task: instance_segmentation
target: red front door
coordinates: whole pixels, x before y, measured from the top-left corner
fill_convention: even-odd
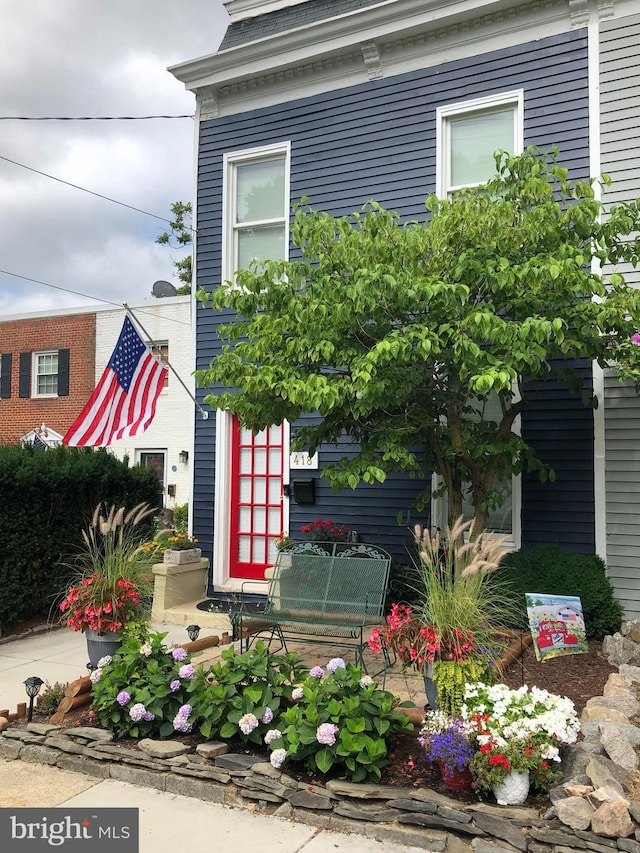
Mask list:
[[[232,447],[230,537],[230,576],[235,578],[264,580],[264,568],[273,563],[275,556],[275,539],[283,530],[283,486],[284,462],[283,425],[270,427],[255,435],[249,430],[241,427],[238,420],[234,418]]]

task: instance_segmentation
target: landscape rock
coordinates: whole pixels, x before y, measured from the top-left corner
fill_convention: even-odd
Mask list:
[[[605,786],[605,787],[598,788],[589,793],[586,798],[594,808],[597,808],[605,802],[612,802],[619,799],[623,799],[627,805],[627,802],[623,795],[618,788]]]
[[[634,744],[626,739],[623,727],[615,724],[611,724],[601,723],[602,737],[602,744],[606,753],[614,763],[628,771],[632,771],[638,769],[638,758],[634,750]]]
[[[613,762],[603,756],[597,756],[593,755],[590,759],[587,765],[586,772],[590,779],[594,788],[610,787],[623,793],[623,780],[626,775],[625,771],[619,770]]]
[[[633,699],[637,699],[637,694],[635,689],[626,677],[618,673],[610,673],[607,681],[604,686],[603,691],[603,696],[608,697],[627,697]]]
[[[613,838],[623,838],[627,837],[633,833],[635,828],[625,803],[622,799],[612,802],[603,804],[593,812],[591,823],[592,830],[595,834]]]
[[[589,828],[594,808],[587,800],[580,796],[570,796],[555,804],[555,809],[558,817],[563,823],[575,830],[585,830]]]
[[[197,754],[207,759],[213,759],[218,756],[226,754],[229,752],[229,748],[228,743],[212,741],[196,745],[196,750]]]
[[[143,752],[151,757],[165,759],[174,758],[184,754],[190,752],[190,747],[177,741],[159,741],[148,738],[144,738],[138,741],[138,748]]]
[[[8,727],[9,723],[8,719],[5,717],[0,717],[0,731],[4,731]]]

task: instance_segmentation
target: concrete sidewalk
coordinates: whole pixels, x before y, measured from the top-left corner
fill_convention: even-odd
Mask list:
[[[424,853],[423,849],[373,840],[362,836],[320,830],[308,825],[241,810],[112,780],[99,781],[84,775],[54,767],[0,759],[0,808],[38,807],[85,808],[121,807],[138,808],[140,833],[139,853],[176,853],[185,849],[192,853],[270,853],[404,853]]]

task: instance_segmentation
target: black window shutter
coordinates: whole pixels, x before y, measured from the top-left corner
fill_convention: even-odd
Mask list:
[[[12,354],[10,353],[0,355],[0,399],[7,399],[11,397],[11,386]]]
[[[19,398],[26,398],[30,397],[31,385],[31,374],[32,352],[20,352],[19,371]]]
[[[60,349],[58,352],[58,396],[69,396],[69,349]]]

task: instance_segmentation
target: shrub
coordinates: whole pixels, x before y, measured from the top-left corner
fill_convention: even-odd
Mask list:
[[[68,683],[64,683],[56,682],[52,685],[46,681],[44,688],[37,702],[37,708],[40,713],[46,716],[50,716],[55,714],[62,699],[64,698]]]
[[[387,746],[401,730],[412,728],[406,716],[397,709],[393,694],[379,688],[369,676],[363,676],[361,670],[338,658],[329,662],[325,670],[314,666],[305,682],[293,694],[295,704],[283,713],[282,719],[267,736],[272,766],[279,767],[287,760],[303,761],[312,774],[318,771],[325,773],[336,767],[356,782],[367,780],[378,781],[381,777],[381,770],[387,763]]]
[[[545,544],[509,553],[502,562],[501,578],[515,594],[517,606],[510,615],[505,613],[505,623],[513,627],[524,628],[528,626],[524,593],[542,593],[577,596],[581,599],[587,639],[600,641],[607,635],[619,630],[623,612],[622,605],[614,598],[612,585],[607,577],[605,563],[596,555],[587,555],[564,551],[555,545]]]
[[[179,533],[187,533],[188,525],[188,503],[183,503],[185,504],[175,506],[173,509],[173,520],[176,532]]]
[[[142,500],[157,508],[161,501],[161,487],[155,472],[138,466],[132,467],[103,450],[58,447],[43,453],[23,446],[1,446],[0,451],[0,535],[3,551],[0,567],[0,628],[6,629],[21,619],[46,615],[55,602],[56,594],[68,584],[72,571],[64,564],[82,548],[82,530],[88,525],[95,506],[100,501],[131,507]]]

